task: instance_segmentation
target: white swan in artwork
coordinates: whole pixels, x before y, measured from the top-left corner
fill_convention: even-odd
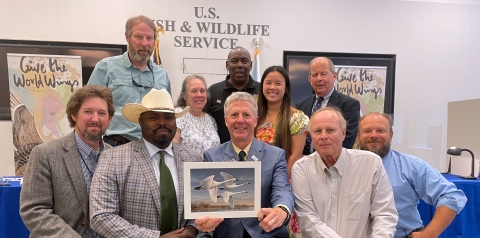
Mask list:
[[[225,203],[227,203],[233,210],[234,206],[233,199],[233,195],[243,193],[247,193],[246,191],[234,192],[228,192],[226,191],[221,194],[217,196],[217,198],[222,197]]]
[[[208,190],[212,202],[216,203],[217,201],[217,190],[218,186],[227,182],[236,180],[235,178],[229,179],[231,180],[227,180],[220,182],[218,182],[213,179],[215,175],[211,175],[202,180],[200,185],[194,187],[195,190],[199,190],[204,189]]]
[[[249,182],[241,183],[243,184],[238,184],[238,185],[233,182],[238,180],[236,180],[232,181],[233,177],[233,176],[229,174],[224,172],[220,172],[220,174],[223,178],[224,176],[224,180],[227,181],[224,186],[225,187],[220,187],[221,190],[230,190],[247,184],[251,184]]]

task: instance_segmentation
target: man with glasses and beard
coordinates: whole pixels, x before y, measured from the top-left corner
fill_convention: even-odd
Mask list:
[[[106,87],[94,85],[89,85],[75,91],[68,102],[66,111],[70,126],[74,128],[73,132],[61,138],[38,145],[33,149],[26,167],[20,198],[20,214],[24,223],[30,231],[30,237],[98,237],[98,234],[91,229],[89,217],[89,194],[91,181],[96,168],[99,156],[102,151],[110,146],[103,143],[102,136],[109,124],[114,113],[113,99],[111,91]]]
[[[393,189],[395,204],[399,217],[394,238],[407,237],[438,237],[452,221],[456,215],[463,209],[467,201],[465,194],[452,183],[443,177],[437,170],[420,158],[390,149],[393,135],[392,124],[392,118],[386,114],[374,112],[366,115],[360,119],[357,139],[359,143],[360,149],[370,151],[380,156]],[[417,207],[420,198],[427,203],[437,208],[434,216],[428,226],[424,228]]]
[[[95,84],[109,87],[112,91],[114,98],[114,104],[116,112],[112,120],[111,125],[107,130],[103,140],[113,146],[121,145],[140,138],[141,132],[139,125],[130,122],[123,117],[121,113],[122,107],[128,103],[140,103],[142,99],[152,88],[159,89],[166,89],[171,95],[171,90],[170,81],[166,72],[162,67],[155,64],[150,58],[154,49],[154,43],[156,39],[156,27],[150,18],[140,15],[131,18],[127,20],[125,28],[125,35],[128,46],[128,51],[122,55],[106,58],[102,60],[97,64],[90,77],[88,84]]]

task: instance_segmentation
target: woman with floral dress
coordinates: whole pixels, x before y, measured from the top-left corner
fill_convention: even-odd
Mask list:
[[[183,116],[176,119],[177,127],[177,131],[173,142],[179,143],[187,146],[197,151],[201,156],[205,150],[221,145],[217,130],[217,125],[213,117],[202,111],[207,102],[208,95],[205,78],[199,75],[192,75],[183,80],[181,92],[177,101],[175,110],[180,111],[188,105],[190,108],[189,112]]]
[[[258,98],[258,124],[256,134],[257,139],[285,150],[288,176],[290,179],[290,172],[293,165],[297,160],[301,158],[306,139],[307,128],[309,120],[307,116],[301,111],[294,108],[291,105],[290,82],[288,74],[284,68],[280,66],[271,66],[265,70],[262,76],[260,87],[260,94]],[[288,227],[291,237],[301,237],[295,213],[292,211],[292,218]]]

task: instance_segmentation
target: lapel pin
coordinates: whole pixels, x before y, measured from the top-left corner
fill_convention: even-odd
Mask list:
[[[254,161],[258,161],[258,158],[254,155],[252,155],[251,159]]]

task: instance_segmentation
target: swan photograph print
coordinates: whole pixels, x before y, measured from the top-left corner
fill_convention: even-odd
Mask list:
[[[256,162],[184,162],[184,195],[185,219],[194,219],[204,216],[228,218],[233,218],[256,217],[260,208],[261,180],[261,163]]]

